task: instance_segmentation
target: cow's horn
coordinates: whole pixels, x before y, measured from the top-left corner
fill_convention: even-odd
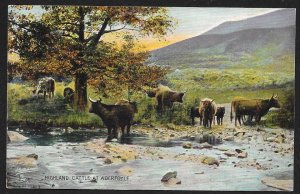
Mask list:
[[[93,103],[97,102],[98,101],[91,99],[89,96],[89,100]]]
[[[275,97],[274,96],[274,93],[273,93],[271,98]]]
[[[211,102],[212,102],[216,99],[212,99]]]

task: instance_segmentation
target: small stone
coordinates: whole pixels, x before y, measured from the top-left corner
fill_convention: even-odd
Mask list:
[[[236,156],[237,153],[232,151],[228,151],[224,152],[224,155],[229,156],[229,157]]]
[[[223,138],[223,140],[228,141],[234,141],[234,136],[227,136]]]
[[[27,157],[36,159],[37,160],[38,159],[38,155],[34,154],[31,154],[27,155]]]
[[[166,183],[169,185],[174,185],[181,184],[181,180],[177,178],[170,178]]]
[[[184,142],[182,145],[183,148],[190,149],[192,148],[192,143],[190,142]]]
[[[208,149],[213,147],[213,146],[206,142],[205,142],[201,144],[200,143],[200,148],[204,149],[202,148],[204,148]]]
[[[197,172],[193,174],[204,174],[204,171],[200,171],[202,172]]]
[[[170,179],[172,178],[176,178],[177,175],[177,171],[173,171],[175,172],[169,172],[164,175],[161,180],[162,182],[166,182]]]
[[[246,132],[244,131],[239,131],[235,133],[234,136],[244,136]]]
[[[113,163],[111,159],[107,158],[104,160],[105,165],[106,164],[112,164]]]
[[[266,140],[270,142],[274,142],[275,141],[275,137],[268,137]]]
[[[219,166],[219,161],[216,159],[212,157],[204,157],[201,162],[205,164],[212,165],[217,164],[215,165]]]
[[[240,158],[247,158],[247,154],[248,156],[247,152],[242,152],[238,154],[237,157]]]

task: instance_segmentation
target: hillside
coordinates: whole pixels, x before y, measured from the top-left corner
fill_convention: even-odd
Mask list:
[[[163,48],[152,51],[150,61],[160,65],[168,65],[174,68],[193,67],[204,67],[208,68],[225,67],[240,64],[238,63],[248,66],[256,65],[252,61],[260,62],[260,65],[269,64],[281,57],[287,55],[294,55],[295,45],[295,26],[293,25],[282,27],[291,23],[276,19],[275,14],[283,16],[283,11],[288,18],[291,11],[281,10],[262,16],[257,16],[263,21],[270,21],[270,14],[274,16],[274,22],[267,27],[269,28],[260,28],[261,22],[254,26],[253,21],[257,20],[257,17],[246,20],[226,23],[216,28],[205,34],[194,37],[168,46]],[[227,29],[234,29],[230,27],[238,26],[237,24],[245,23],[249,20],[247,27],[257,27],[257,28],[248,29],[222,34]],[[271,28],[271,26],[276,23],[281,27],[279,28]],[[218,29],[223,32],[219,34],[214,33]],[[281,25],[278,23],[285,23]]]
[[[295,25],[295,9],[283,9],[281,10],[275,11],[270,13],[250,18],[244,20],[236,21],[231,21],[223,23],[220,25],[204,33],[205,35],[210,34],[225,34],[229,33],[248,29],[267,28],[281,28]]]

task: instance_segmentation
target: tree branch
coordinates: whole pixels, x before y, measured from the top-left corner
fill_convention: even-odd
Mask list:
[[[110,30],[105,30],[103,34],[107,33],[114,32],[124,29],[125,29],[126,25],[122,27],[122,28]]]
[[[101,37],[104,33],[110,19],[110,17],[109,17],[105,18],[105,19],[99,31],[95,37],[93,36],[90,37],[94,37],[90,39],[93,40],[90,45],[90,47],[95,47],[99,41]]]

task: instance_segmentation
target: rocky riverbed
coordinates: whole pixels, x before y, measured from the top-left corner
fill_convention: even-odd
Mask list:
[[[19,136],[15,133],[9,139],[10,143],[7,144],[7,187],[12,188],[42,188],[65,189],[106,189],[177,190],[232,190],[262,191],[293,190],[293,178],[294,138],[293,131],[278,128],[271,129],[260,126],[252,126],[234,127],[226,116],[223,126],[215,126],[211,129],[205,129],[199,126],[176,126],[171,124],[164,126],[134,126],[131,137],[125,138],[120,142],[105,142],[105,131],[85,130],[59,129],[53,130],[45,134],[31,134],[18,128],[17,133],[25,135],[28,139]],[[20,141],[13,141],[17,136]]]

